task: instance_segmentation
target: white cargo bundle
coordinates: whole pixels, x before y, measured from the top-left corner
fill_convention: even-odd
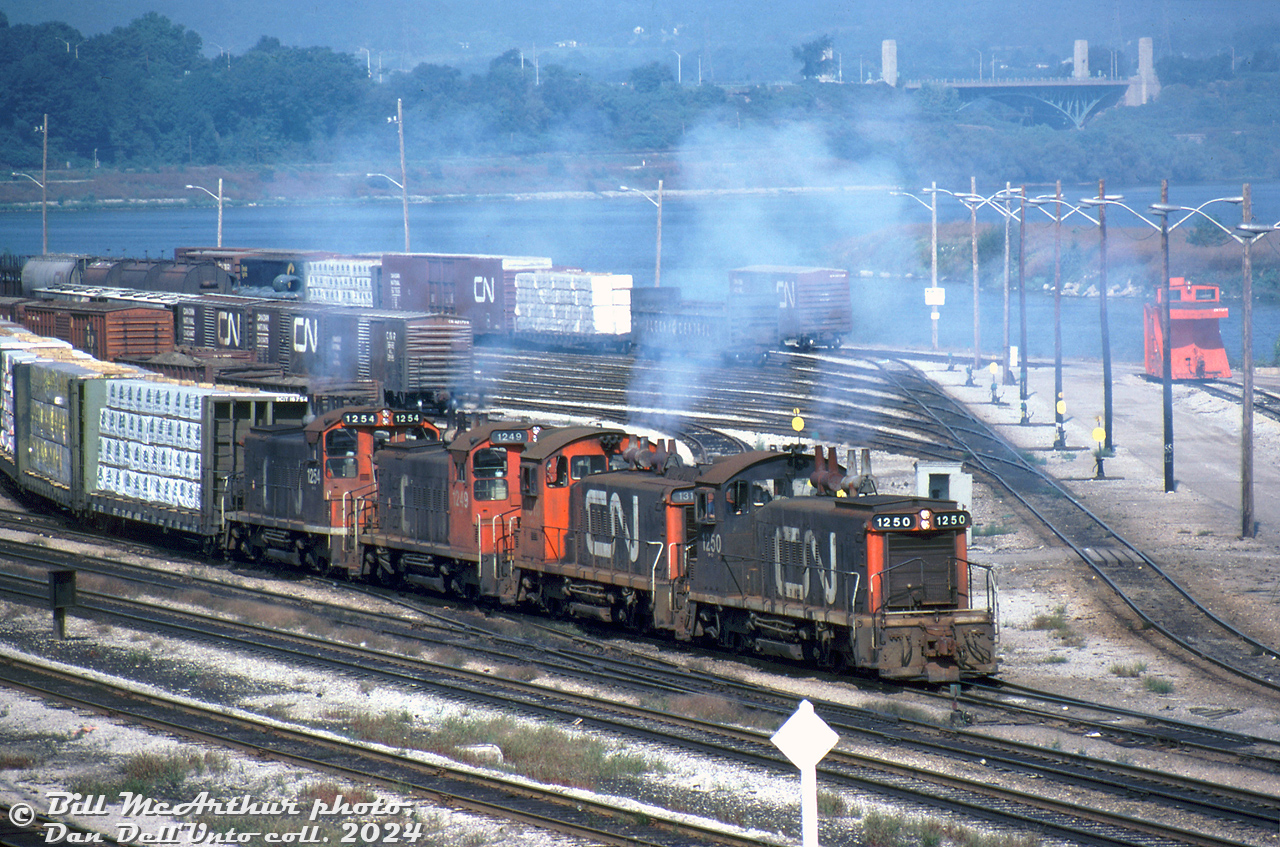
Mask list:
[[[624,336],[631,332],[631,297],[632,279],[631,275],[590,273],[579,271],[534,271],[518,273],[516,277],[515,329],[517,333],[539,333],[587,335]]]
[[[302,262],[301,269],[307,291],[307,299],[312,302],[329,303],[346,306],[360,306],[369,308],[373,307],[374,278],[381,268],[381,259],[358,259],[346,257],[341,258]]]
[[[96,478],[99,491],[179,508],[198,509],[200,505],[202,423],[206,398],[218,392],[214,386],[183,384],[158,379],[113,379],[107,386],[105,403],[99,412],[99,430],[101,437]]]
[[[200,421],[203,407],[203,398],[217,390],[210,386],[182,384],[155,379],[113,379],[108,387],[106,408],[168,418],[178,418],[191,421]]]
[[[48,356],[56,356],[62,358],[80,358],[88,355],[74,350],[68,342],[38,336],[19,326],[8,324],[0,328],[0,380],[0,453],[12,461],[15,447],[15,423],[14,370],[18,363],[37,361]]]

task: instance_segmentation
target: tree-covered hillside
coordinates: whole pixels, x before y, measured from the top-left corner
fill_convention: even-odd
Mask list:
[[[268,36],[240,55],[204,56],[202,37],[153,12],[106,34],[86,39],[66,24],[11,25],[0,15],[0,162],[21,170],[39,166],[42,140],[36,128],[49,115],[49,161],[76,167],[96,163],[123,168],[201,165],[236,167],[292,163],[384,161],[395,154],[396,134],[386,123],[403,100],[407,157],[418,164],[447,156],[672,151],[692,140],[728,146],[756,131],[805,123],[838,162],[878,162],[905,179],[1041,182],[1107,179],[1115,184],[1280,178],[1280,146],[1275,129],[1280,93],[1279,38],[1259,34],[1254,54],[1198,60],[1169,57],[1157,65],[1166,85],[1158,100],[1146,107],[1113,109],[1079,132],[1022,125],[1021,116],[994,106],[959,109],[954,93],[939,86],[915,94],[878,84],[840,84],[801,79],[804,45],[786,50],[795,56],[797,84],[728,87],[679,83],[668,65],[654,62],[631,69],[625,83],[600,82],[556,64],[535,65],[515,49],[493,58],[486,72],[466,75],[454,67],[427,64],[377,80],[362,57],[322,48],[289,47]]]

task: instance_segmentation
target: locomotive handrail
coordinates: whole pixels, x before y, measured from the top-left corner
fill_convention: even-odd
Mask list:
[[[923,557],[917,556],[900,562],[883,569],[876,576],[880,580],[879,607],[873,610],[873,614],[890,614],[890,605],[893,600],[911,596],[915,590],[923,588],[925,577],[925,569],[929,563]],[[909,566],[918,566],[920,577],[920,584],[908,586],[906,590],[893,595],[886,594],[885,583],[886,577]],[[956,587],[952,580],[952,570],[948,568],[947,581],[948,592],[955,591]],[[953,557],[948,560],[954,562]]]
[[[507,521],[507,532],[502,537],[509,540],[512,536],[512,530],[515,524],[519,519],[520,507],[515,507],[506,511],[497,513],[489,518],[491,538],[493,543],[493,577],[496,583],[499,579],[499,527],[505,517]],[[477,556],[481,563],[483,562],[482,546],[483,518],[477,517]]]
[[[648,546],[657,546],[657,550],[651,571],[651,583],[650,594],[651,598],[656,596],[657,570],[662,561],[665,545],[660,541],[648,541],[644,543]]]

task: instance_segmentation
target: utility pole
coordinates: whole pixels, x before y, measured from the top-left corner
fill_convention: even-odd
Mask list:
[[[48,148],[48,116],[46,112],[43,117],[42,131],[43,141],[42,164],[42,176],[41,180],[42,200],[41,206],[42,216],[42,255],[48,255],[47,196],[47,187],[48,183],[47,170]]]
[[[398,130],[401,177],[404,236],[404,253],[410,253],[410,236],[407,197],[407,176],[404,141],[402,99],[397,98],[397,124]]]

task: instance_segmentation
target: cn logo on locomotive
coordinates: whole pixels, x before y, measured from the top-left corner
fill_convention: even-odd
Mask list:
[[[776,529],[774,537],[775,585],[778,597],[808,602],[812,574],[816,572],[822,588],[823,601],[827,605],[834,604],[837,594],[837,581],[836,570],[837,562],[836,533],[828,533],[829,543],[829,561],[824,565],[817,535],[811,530],[805,530],[801,541],[801,530],[797,527],[782,526]],[[794,578],[797,567],[800,571],[800,582],[790,582],[787,578]]]
[[[612,559],[619,535],[614,532],[615,528],[621,528],[621,538],[625,540],[627,554],[630,562],[637,562],[639,554],[639,543],[638,534],[639,515],[638,496],[632,495],[632,506],[631,525],[627,526],[627,518],[619,494],[615,493],[610,497],[605,490],[592,490],[587,492],[585,500],[588,523],[587,547],[590,554],[595,557]]]

